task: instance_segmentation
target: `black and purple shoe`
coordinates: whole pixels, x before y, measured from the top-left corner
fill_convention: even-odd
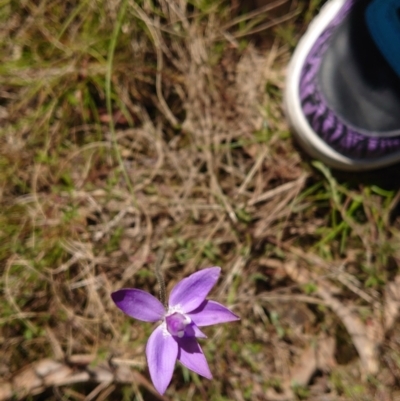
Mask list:
[[[288,69],[285,97],[285,109],[287,117],[299,142],[310,155],[335,168],[352,171],[371,170],[400,162],[400,0],[330,0],[324,5],[319,14],[312,22],[296,48]]]

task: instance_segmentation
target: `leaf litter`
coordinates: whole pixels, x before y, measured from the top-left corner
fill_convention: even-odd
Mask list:
[[[124,397],[142,399],[328,400],[395,399],[399,396],[398,281],[398,189],[365,182],[354,184],[303,163],[300,153],[294,148],[281,108],[281,93],[291,49],[322,2],[285,1],[248,3],[248,8],[239,2],[132,1],[54,2],[25,0],[19,6],[7,1],[1,13],[2,68],[0,73],[1,163],[1,269],[0,362],[0,399],[120,399]],[[214,381],[205,382],[186,371],[175,373],[165,397],[161,397],[151,385],[143,356],[148,330],[116,314],[109,294],[124,286],[140,288],[156,295],[158,290],[153,268],[160,248],[166,253],[161,267],[171,289],[180,279],[208,265],[222,265],[221,279],[211,296],[242,317],[237,330],[222,327],[208,330],[209,341],[202,346],[214,373]],[[107,73],[111,73],[110,91],[107,95]]]

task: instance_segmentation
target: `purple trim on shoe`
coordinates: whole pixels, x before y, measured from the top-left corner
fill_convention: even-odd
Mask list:
[[[328,106],[320,90],[318,83],[318,73],[325,51],[329,45],[329,40],[336,28],[343,20],[358,0],[348,0],[336,16],[322,33],[313,46],[305,61],[300,78],[300,96],[303,112],[314,132],[331,147],[340,153],[346,156],[359,159],[372,158],[378,158],[399,151],[400,147],[400,137],[379,137],[367,136],[347,125]]]

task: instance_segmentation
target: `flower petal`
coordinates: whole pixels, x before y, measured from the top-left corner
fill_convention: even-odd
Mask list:
[[[204,300],[213,286],[217,282],[221,269],[218,267],[211,267],[199,271],[193,274],[176,284],[171,293],[169,301],[170,308],[179,305],[184,313],[190,312],[197,308]]]
[[[187,336],[201,338],[207,338],[207,336],[198,328],[196,324],[192,322],[189,326],[186,327],[185,331],[185,335]]]
[[[149,322],[155,322],[163,318],[165,310],[161,302],[147,292],[137,289],[122,289],[110,294],[117,307],[121,309],[126,314],[139,320]]]
[[[211,373],[206,359],[201,348],[194,337],[185,337],[178,340],[179,348],[178,356],[178,360],[185,366],[189,369],[202,376],[209,379],[212,379],[212,375]]]
[[[178,344],[174,338],[167,332],[163,324],[156,328],[149,338],[146,348],[146,354],[151,378],[153,382],[154,386],[161,395],[165,392],[171,380],[178,353]]]
[[[241,319],[224,306],[214,301],[205,300],[198,308],[187,314],[198,327],[206,326],[238,320]]]

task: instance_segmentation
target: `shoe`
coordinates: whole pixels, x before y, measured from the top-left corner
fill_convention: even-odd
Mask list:
[[[284,99],[285,113],[299,143],[310,155],[337,169],[352,171],[363,171],[383,167],[400,161],[400,0],[330,0],[322,8],[318,16],[314,19],[301,39],[289,64]]]

